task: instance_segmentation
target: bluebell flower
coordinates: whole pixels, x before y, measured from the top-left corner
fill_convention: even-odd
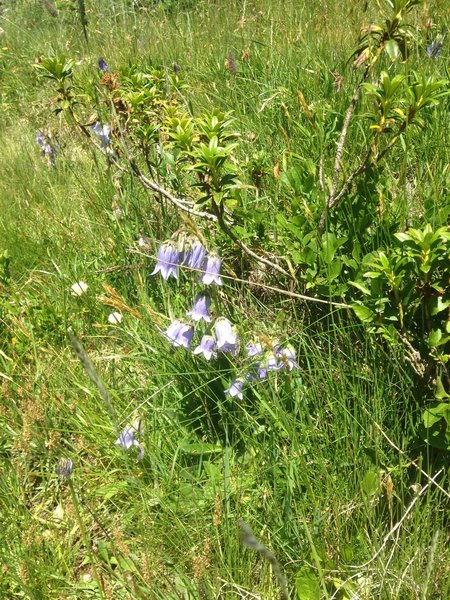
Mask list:
[[[181,346],[188,350],[189,350],[192,340],[194,333],[194,329],[193,327],[182,322],[177,320],[175,320],[170,324],[165,333],[165,336],[168,340],[173,346],[177,347]]]
[[[267,369],[259,365],[257,371],[257,372],[259,379],[266,379],[268,375]]]
[[[427,56],[434,59],[438,58],[441,54],[442,52],[443,44],[442,40],[438,37],[430,43],[426,50]]]
[[[198,321],[202,319],[207,322],[211,322],[211,316],[207,313],[211,303],[210,296],[203,292],[198,294],[194,301],[193,309],[185,314],[189,315],[194,321]]]
[[[73,463],[71,459],[65,458],[61,458],[58,462],[56,469],[58,477],[62,479],[68,479],[72,473],[73,469]]]
[[[229,353],[235,356],[238,354],[238,347],[237,343],[232,344],[227,342],[220,349],[221,351],[225,353]]]
[[[108,72],[108,66],[104,58],[102,57],[101,56],[98,60],[98,69],[104,73]]]
[[[36,142],[41,149],[41,156],[46,157],[51,165],[54,166],[55,164],[55,148],[51,145],[49,137],[44,135],[42,131],[38,130],[36,137]]]
[[[193,354],[195,355],[202,354],[206,360],[210,360],[215,354],[215,342],[214,338],[210,335],[203,335],[200,344],[194,349]]]
[[[178,274],[179,254],[177,249],[170,243],[165,243],[160,246],[157,255],[157,263],[151,275],[157,274],[159,271],[165,281],[172,275],[176,279],[178,279]]]
[[[217,342],[217,348],[224,352],[230,351],[233,355],[237,353],[237,348],[238,338],[236,333],[229,320],[223,317],[219,317],[215,323],[215,330]]]
[[[248,357],[252,357],[256,356],[264,354],[263,353],[263,351],[262,344],[258,342],[256,343],[248,344],[246,347]]]
[[[242,400],[243,398],[243,392],[244,382],[242,379],[238,378],[239,379],[234,380],[230,386],[230,387],[223,391],[231,397],[237,397]]]
[[[279,363],[282,368],[286,368],[289,371],[291,371],[299,366],[297,362],[294,348],[290,345],[285,348],[276,350],[276,354],[279,359]]]
[[[188,251],[187,256],[186,265],[192,269],[200,270],[202,268],[206,254],[206,250],[205,249],[199,240],[195,240]]]
[[[270,352],[267,356],[265,364],[265,369],[268,371],[275,371],[279,370],[283,368],[283,365],[279,363],[279,362],[276,355],[272,352]]]
[[[100,143],[102,149],[106,149],[110,145],[111,141],[110,136],[110,127],[107,125],[103,125],[97,121],[91,128],[93,132],[98,139]]]
[[[221,258],[213,256],[209,256],[204,260],[203,267],[203,273],[201,277],[203,284],[208,285],[214,283],[220,286],[222,285],[222,281],[219,275],[220,270],[221,266]]]
[[[138,459],[142,460],[144,456],[144,450],[142,446],[135,437],[137,433],[141,433],[139,423],[135,424],[125,427],[115,442],[115,445],[120,445],[126,450],[135,445],[138,449]]]

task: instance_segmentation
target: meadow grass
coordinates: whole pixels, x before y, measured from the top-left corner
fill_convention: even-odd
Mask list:
[[[75,3],[62,2],[55,18],[39,3],[18,0],[1,8],[0,252],[9,251],[10,273],[0,271],[0,453],[0,597],[42,599],[121,598],[171,599],[282,598],[279,584],[268,561],[241,543],[238,523],[241,518],[281,564],[292,598],[445,599],[450,589],[446,455],[427,448],[417,434],[425,395],[401,351],[371,337],[348,311],[317,307],[247,285],[247,264],[220,234],[214,238],[223,255],[224,286],[215,293],[216,312],[229,318],[247,340],[255,333],[289,341],[297,351],[300,368],[251,387],[240,402],[223,395],[240,361],[223,357],[209,364],[180,349],[172,350],[160,332],[189,308],[197,289],[189,272],[168,283],[149,275],[155,264],[155,248],[180,226],[180,217],[169,207],[161,207],[130,178],[117,178],[112,167],[57,116],[50,119],[61,140],[56,169],[45,163],[35,143],[36,130],[48,123],[51,93],[31,68],[38,57],[62,52],[74,57],[87,81],[100,55],[115,69],[141,61],[168,67],[178,62],[188,85],[185,101],[195,113],[214,107],[234,111],[244,161],[261,150],[268,174],[259,207],[276,233],[271,214],[284,203],[283,190],[271,172],[292,151],[315,158],[318,142],[305,132],[297,90],[310,102],[333,107],[337,118],[343,114],[355,77],[345,66],[365,14],[364,3],[277,1],[169,3],[140,11],[124,0],[87,2],[89,45],[83,39]],[[392,210],[404,210],[400,198],[414,196],[404,218],[443,222],[448,214],[448,100],[423,132],[412,134],[406,150],[386,167],[396,186]],[[73,352],[67,332],[75,332],[109,392],[107,404]],[[123,428],[139,417],[144,459],[114,444]],[[440,0],[428,8],[437,29],[450,14],[446,1]],[[58,478],[56,468],[61,456],[74,461],[71,478]],[[71,285],[81,280],[90,286],[80,297],[71,294]],[[237,60],[236,76],[223,67],[231,51]],[[333,87],[334,72],[346,72],[341,93]],[[124,315],[121,324],[110,324],[108,314],[117,308]],[[427,62],[428,71],[444,69],[445,62]],[[413,69],[424,62],[422,46],[413,60]],[[144,234],[150,247],[142,250],[136,242]],[[355,143],[362,130],[354,129],[348,145]],[[428,16],[422,8],[417,21]]]

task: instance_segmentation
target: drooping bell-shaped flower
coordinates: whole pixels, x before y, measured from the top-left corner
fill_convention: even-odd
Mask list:
[[[173,346],[177,347],[181,346],[188,350],[189,350],[192,340],[194,333],[194,329],[193,327],[182,322],[177,320],[175,320],[170,324],[165,333],[165,336],[168,340]]]
[[[215,331],[217,342],[217,348],[224,352],[231,351],[234,355],[237,351],[237,346],[238,338],[236,333],[229,320],[223,317],[219,317],[215,323]]]
[[[48,136],[44,135],[42,131],[38,130],[36,137],[36,142],[41,149],[41,156],[47,158],[51,166],[55,166],[55,149],[50,142],[50,138]]]
[[[243,398],[243,392],[244,382],[242,379],[238,378],[238,379],[234,380],[228,389],[224,390],[226,395],[227,394],[231,397],[237,397],[242,400]]]
[[[98,60],[98,69],[104,73],[108,72],[108,66],[104,58],[102,57],[101,56]]]
[[[170,243],[164,243],[159,247],[157,255],[157,263],[151,275],[157,274],[159,271],[165,281],[172,275],[176,279],[178,279],[178,265],[179,257],[178,250]]]
[[[126,451],[133,446],[136,446],[138,449],[138,459],[142,460],[144,456],[144,449],[136,438],[136,433],[141,433],[139,423],[135,423],[131,425],[126,427],[125,427],[115,442],[115,445],[121,445]]]
[[[206,254],[206,250],[197,238],[192,244],[189,250],[188,257],[186,261],[186,265],[192,269],[200,270],[202,268]]]
[[[428,58],[438,59],[442,52],[443,43],[442,41],[439,37],[434,40],[431,43],[427,48],[426,51]]]
[[[198,321],[202,319],[207,322],[211,322],[211,318],[208,312],[211,302],[210,296],[206,293],[202,292],[195,298],[194,303],[192,310],[186,313],[189,316],[195,321]]]
[[[214,256],[209,256],[204,259],[203,266],[203,273],[201,279],[204,285],[209,285],[213,283],[220,286],[222,285],[222,281],[219,275],[220,270],[221,266],[221,258]]]
[[[258,356],[263,354],[263,351],[262,344],[258,342],[256,343],[252,343],[247,345],[246,348],[247,352],[247,356],[250,357]]]
[[[277,356],[279,360],[281,367],[291,371],[299,366],[297,362],[296,356],[294,348],[290,344],[286,348],[277,350]]]
[[[73,463],[71,459],[65,458],[60,458],[56,468],[57,474],[60,479],[68,479],[72,473],[73,469]]]
[[[270,352],[267,356],[265,365],[265,369],[268,371],[275,371],[279,370],[284,367],[279,362],[276,355],[272,352]]]
[[[109,145],[111,141],[110,136],[110,127],[107,125],[103,125],[97,121],[91,128],[94,134],[95,134],[99,141],[102,149],[106,149]]]
[[[266,379],[268,375],[267,370],[267,369],[261,366],[258,366],[257,372],[259,379]]]
[[[209,335],[203,335],[200,344],[194,349],[193,354],[195,355],[202,354],[206,360],[210,360],[215,354],[215,341],[213,337]]]

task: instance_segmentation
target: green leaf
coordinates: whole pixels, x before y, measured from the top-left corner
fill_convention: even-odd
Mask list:
[[[313,570],[309,567],[303,565],[296,575],[295,582],[296,596],[298,600],[320,600],[321,596],[321,593],[319,581]]]
[[[353,304],[352,307],[355,313],[359,319],[363,322],[371,322],[375,319],[375,314],[371,309],[366,306],[359,304]]]
[[[423,423],[426,428],[430,428],[436,423],[443,419],[448,423],[450,419],[450,403],[446,402],[435,404],[435,405],[425,410],[422,416]]]
[[[440,296],[436,298],[433,298],[432,302],[431,315],[435,315],[444,310],[450,306],[450,298],[449,300],[445,300],[441,297]]]
[[[361,488],[363,492],[366,496],[373,496],[378,493],[381,489],[381,485],[380,474],[378,470],[371,470],[366,473],[361,483]]]
[[[391,60],[394,61],[398,59],[400,55],[400,51],[399,47],[397,43],[394,39],[390,38],[385,44],[385,50]]]
[[[442,337],[442,332],[440,329],[436,329],[431,332],[431,333],[428,339],[428,342],[431,347],[437,347]]]
[[[447,393],[444,388],[440,377],[437,377],[436,387],[435,394],[434,393],[435,398],[442,400],[443,399],[450,399],[450,394]]]
[[[369,294],[371,293],[368,287],[359,282],[349,281],[348,283],[353,286],[355,287],[367,295],[371,295]]]

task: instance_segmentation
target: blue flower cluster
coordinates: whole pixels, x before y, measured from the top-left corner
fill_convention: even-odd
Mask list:
[[[98,120],[94,125],[91,126],[91,130],[100,142],[100,147],[104,150],[110,154],[114,154],[110,146],[111,142],[110,132],[111,130],[109,126],[105,124],[101,124]]]
[[[44,134],[41,130],[37,130],[36,141],[37,145],[41,148],[41,157],[46,158],[51,166],[55,166],[55,156],[58,145],[56,144],[52,144],[51,140],[49,136]]]
[[[160,272],[164,280],[168,280],[172,276],[178,280],[178,267],[183,267],[201,272],[201,280],[204,285],[210,285],[213,283],[220,286],[223,284],[219,274],[221,266],[221,259],[213,255],[207,255],[205,249],[198,239],[182,241],[180,245],[171,241],[163,243],[158,250],[157,257],[157,263],[154,270],[151,274],[156,274]]]
[[[158,250],[156,265],[151,275],[160,274],[166,282],[171,276],[178,280],[180,266],[200,272],[200,281],[207,286],[213,284],[221,286],[222,282],[220,275],[221,259],[215,255],[208,255],[200,240],[192,239],[179,243],[171,240],[163,243]],[[268,378],[269,371],[290,370],[298,367],[294,348],[290,346],[283,348],[280,344],[268,342],[265,349],[259,341],[246,346],[246,357],[247,369],[243,377],[235,379],[225,393],[232,397],[243,398],[244,384]],[[177,319],[170,324],[164,333],[165,338],[175,347],[181,347],[190,351],[195,331],[193,322],[204,321],[210,325],[212,319],[210,312],[211,298],[205,289],[196,296],[191,310],[185,314],[190,317],[189,322]],[[202,335],[200,343],[193,349],[193,355],[201,355],[208,361],[216,357],[218,352],[227,353],[237,357],[239,350],[239,338],[235,328],[227,318],[220,316],[215,321],[209,332]]]
[[[436,59],[441,55],[443,46],[443,42],[440,36],[437,37],[437,38],[430,43],[426,50],[427,55],[429,58]]]

